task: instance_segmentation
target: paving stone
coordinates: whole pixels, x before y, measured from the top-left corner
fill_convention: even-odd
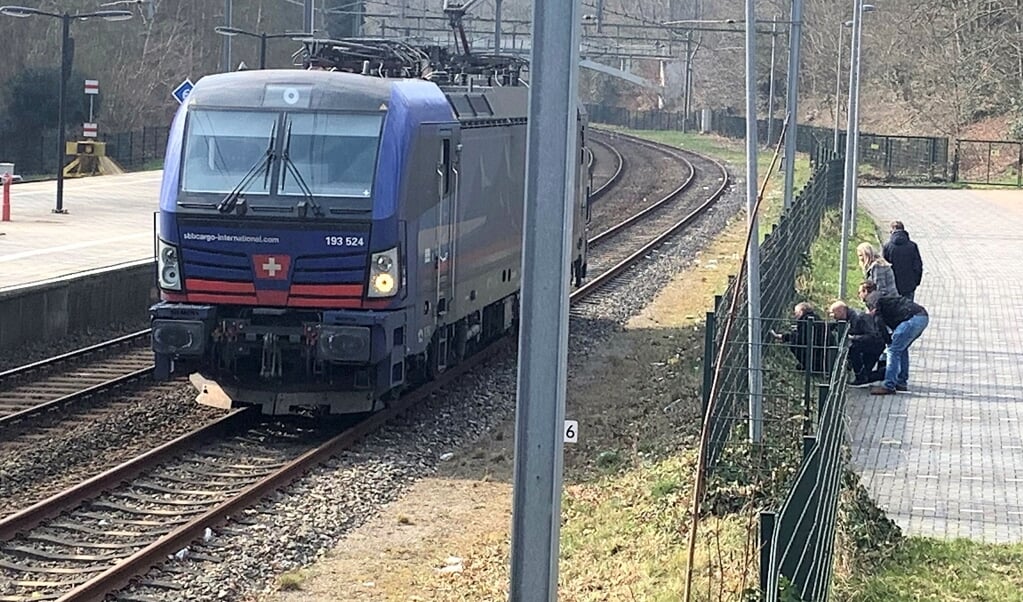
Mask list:
[[[847,408],[854,463],[877,502],[910,534],[947,538],[965,537],[992,542],[1023,541],[1023,317],[1017,305],[1023,297],[1023,193],[1012,191],[965,191],[861,189],[860,202],[883,227],[893,219],[901,220],[921,251],[925,274],[915,297],[930,313],[930,325],[910,349],[910,393],[871,398],[865,389],[850,389]]]
[[[65,179],[63,206],[68,214],[54,214],[56,181],[22,183],[11,186],[12,222],[0,222],[0,289],[153,257],[153,214],[157,210],[162,171],[147,171],[118,175]]]

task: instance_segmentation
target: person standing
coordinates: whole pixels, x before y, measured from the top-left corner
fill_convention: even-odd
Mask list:
[[[864,281],[859,288],[859,297],[866,305],[871,314],[880,316],[888,328],[892,329],[891,340],[886,351],[887,358],[884,381],[882,386],[870,388],[870,395],[887,395],[894,394],[898,391],[908,391],[909,358],[908,349],[924,331],[929,323],[929,317],[925,308],[902,296],[882,296],[873,281]]]
[[[877,286],[878,291],[884,296],[900,296],[893,269],[890,263],[880,256],[871,244],[864,242],[857,246],[857,254],[860,265],[867,280],[873,281]]]
[[[910,301],[914,301],[915,291],[922,279],[923,265],[917,244],[911,240],[902,222],[897,220],[890,223],[890,238],[883,248],[883,256],[892,266],[898,292]]]

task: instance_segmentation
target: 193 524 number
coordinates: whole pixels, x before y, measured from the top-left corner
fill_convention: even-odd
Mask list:
[[[325,236],[325,242],[327,246],[365,246],[364,237],[358,236]]]

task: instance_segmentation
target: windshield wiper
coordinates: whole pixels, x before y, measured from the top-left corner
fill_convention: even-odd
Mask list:
[[[280,192],[284,190],[287,172],[290,171],[294,177],[305,199],[296,206],[304,218],[308,207],[313,209],[314,216],[321,217],[324,215],[320,207],[316,202],[310,188],[309,188],[297,167],[290,157],[290,147],[292,135],[292,123],[289,121],[287,135],[282,156],[282,162],[285,169],[281,173]]]
[[[276,128],[277,124],[275,121],[272,126],[267,148],[263,157],[256,163],[252,166],[242,179],[220,202],[217,206],[217,210],[221,213],[229,213],[235,209],[242,192],[262,169],[264,177],[263,188],[267,188],[272,164],[275,154],[273,150],[276,136]]]

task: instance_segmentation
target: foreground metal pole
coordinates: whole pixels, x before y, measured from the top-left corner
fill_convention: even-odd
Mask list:
[[[773,145],[774,123],[775,74],[776,68],[776,50],[777,28],[777,17],[775,16],[772,21],[771,50],[771,54],[769,82],[769,93],[767,115],[767,136],[766,143],[768,146]]]
[[[762,439],[763,406],[762,401],[762,372],[760,267],[758,221],[756,214],[758,191],[758,176],[757,163],[758,147],[757,132],[756,35],[755,0],[746,0],[745,8],[746,76],[746,159],[747,163],[746,182],[748,223],[753,235],[749,237],[747,282],[748,304],[748,327],[749,347],[748,351],[749,415],[749,438],[752,443],[760,443]]]
[[[791,19],[789,42],[789,56],[787,80],[787,101],[786,105],[789,118],[785,143],[784,168],[784,208],[789,208],[792,204],[794,196],[794,173],[797,136],[798,138],[798,98],[801,32],[801,24],[803,8],[803,0],[792,0]]]
[[[858,161],[858,97],[860,62],[860,47],[863,12],[863,0],[855,0],[851,46],[850,80],[848,101],[844,191],[842,207],[842,227],[840,253],[839,298],[845,299],[847,292],[847,277],[849,241],[851,229],[853,200],[856,190],[857,165]]]
[[[567,374],[568,323],[573,193],[575,183],[577,99],[580,21],[577,0],[534,0],[530,79],[520,325],[510,586],[509,601],[556,601],[557,593],[563,459],[563,429]]]

